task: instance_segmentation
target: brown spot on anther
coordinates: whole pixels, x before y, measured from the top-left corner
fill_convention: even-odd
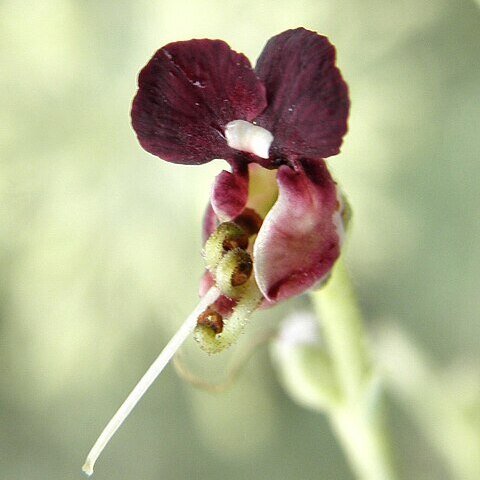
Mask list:
[[[263,220],[261,216],[254,210],[249,208],[245,208],[243,212],[233,220],[238,225],[250,236],[258,233],[261,227]]]
[[[232,275],[231,281],[231,285],[234,287],[242,285],[247,282],[251,275],[253,268],[253,263],[250,256],[248,255],[238,264],[235,270]]]
[[[222,332],[224,324],[222,315],[213,309],[211,304],[204,312],[199,315],[197,321],[197,325],[209,328],[213,331],[216,335]]]
[[[246,234],[242,234],[244,235],[240,235],[233,237],[227,238],[223,241],[222,246],[225,251],[227,251],[232,250],[236,248],[247,249],[248,247],[249,240],[248,239],[248,235]]]

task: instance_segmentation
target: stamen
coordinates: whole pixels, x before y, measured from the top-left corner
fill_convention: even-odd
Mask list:
[[[250,316],[259,306],[263,297],[253,277],[246,285],[246,289],[243,295],[239,300],[232,313],[228,319],[224,319],[224,324],[222,332],[216,336],[210,328],[205,328],[200,326],[195,329],[194,337],[199,343],[202,349],[208,353],[212,354],[221,352],[231,345],[235,343],[247,324]]]
[[[236,224],[232,222],[225,222],[220,224],[217,228],[211,235],[205,244],[203,252],[207,268],[212,272],[214,272],[225,253],[236,248],[247,249],[248,247],[249,240],[248,236],[244,230]]]
[[[220,294],[216,287],[212,287],[200,301],[196,307],[170,340],[159,355],[140,380],[114,415],[98,438],[88,455],[85,463],[81,469],[90,476],[93,472],[94,465],[99,456],[112,437],[124,421],[147,390],[162,371],[176,352],[196,327],[198,317],[206,308],[217,300]]]
[[[269,150],[274,138],[271,132],[264,128],[243,120],[235,120],[230,122],[226,125],[225,132],[227,143],[231,148],[254,154],[261,158],[265,159],[269,158]]]
[[[214,334],[218,334],[222,332],[224,324],[222,315],[213,308],[213,305],[210,305],[203,313],[199,315],[197,325],[209,328],[213,331]]]
[[[253,269],[253,262],[250,255],[247,251],[237,248],[227,252],[220,261],[215,271],[215,279],[217,287],[222,293],[230,298],[240,298],[245,292],[245,288],[242,288],[251,276]]]

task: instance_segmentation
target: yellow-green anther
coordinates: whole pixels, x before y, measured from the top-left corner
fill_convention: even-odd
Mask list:
[[[224,222],[214,231],[205,244],[204,249],[204,256],[207,268],[212,272],[214,272],[225,253],[236,248],[246,249],[248,246],[248,236],[242,228],[233,222]]]
[[[215,271],[215,279],[217,288],[226,296],[232,298],[239,298],[245,290],[245,285],[251,275],[253,268],[252,258],[248,252],[238,247],[227,252],[219,262]]]

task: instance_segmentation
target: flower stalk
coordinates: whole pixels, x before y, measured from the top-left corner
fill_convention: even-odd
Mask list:
[[[365,480],[394,480],[398,478],[394,468],[388,439],[385,428],[382,405],[382,388],[367,347],[368,343],[361,313],[351,280],[341,258],[333,269],[332,277],[323,289],[311,292],[311,297],[318,316],[321,320],[322,334],[340,393],[338,401],[329,403],[325,409],[335,433],[339,440],[358,479]]]
[[[344,395],[348,399],[355,400],[361,394],[372,375],[373,366],[367,346],[367,341],[359,305],[348,273],[341,258],[334,267],[331,278],[322,289],[312,291],[310,295],[321,323],[322,333],[331,356],[334,369]]]
[[[81,469],[88,475],[92,475],[95,463],[105,447],[145,393],[188,337],[189,337],[197,325],[198,317],[207,307],[218,299],[220,292],[213,286],[202,298],[197,306],[191,313],[167,344],[146,372],[105,427],[87,456],[85,463]]]

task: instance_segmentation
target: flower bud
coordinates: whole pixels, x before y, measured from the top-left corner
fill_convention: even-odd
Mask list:
[[[297,311],[282,323],[278,337],[271,345],[271,353],[279,378],[285,389],[299,404],[318,410],[322,410],[338,405],[340,398],[340,393],[334,373],[334,366],[331,359],[321,341],[318,323],[314,315],[310,313]]]

